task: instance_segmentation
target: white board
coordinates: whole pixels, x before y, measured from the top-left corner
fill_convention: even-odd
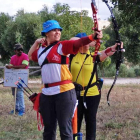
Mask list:
[[[26,83],[24,85],[21,81],[20,83],[24,86],[22,87],[26,87],[27,84],[28,86],[28,79],[29,73],[29,69],[10,69],[4,68],[4,86],[7,87],[18,87],[14,84],[18,81],[19,81],[19,77],[20,78]]]

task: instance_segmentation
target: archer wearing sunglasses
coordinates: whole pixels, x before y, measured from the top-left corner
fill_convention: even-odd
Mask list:
[[[23,46],[20,44],[15,44],[14,49],[15,55],[12,56],[10,62],[10,64],[6,65],[6,68],[11,69],[11,68],[16,69],[28,69],[29,61],[28,55],[24,53],[23,52]],[[18,115],[19,116],[23,116],[24,112],[25,114],[25,109],[24,98],[22,89],[17,88],[16,98],[16,102],[15,109],[16,107],[16,112]],[[12,93],[14,97],[15,94],[15,88],[12,88]],[[9,113],[12,114],[14,113],[14,110],[13,110]]]

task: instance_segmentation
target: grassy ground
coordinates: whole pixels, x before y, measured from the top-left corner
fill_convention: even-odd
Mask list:
[[[102,90],[102,96],[100,104],[98,111],[97,120],[97,140],[140,140],[140,106],[140,96],[139,98],[140,92],[140,86],[138,85],[128,85],[118,86],[116,84],[112,91],[110,97],[110,102],[111,106],[109,107],[107,104],[106,99],[106,95],[109,89],[109,86],[104,86]],[[0,134],[0,140],[42,140],[42,132],[38,131],[37,128],[37,123],[35,110],[34,112],[32,108],[32,103],[30,102],[26,96],[25,95],[26,113],[23,117],[19,117],[16,115],[9,115],[9,112],[13,109],[14,105],[13,97],[12,97],[10,88],[4,87],[0,85]],[[32,84],[28,85],[33,89],[33,91],[39,92],[40,85],[36,84]],[[84,137],[83,135],[83,140],[85,139],[85,130],[84,121],[83,123],[82,130]],[[57,134],[57,140],[60,140],[59,135],[59,131]]]

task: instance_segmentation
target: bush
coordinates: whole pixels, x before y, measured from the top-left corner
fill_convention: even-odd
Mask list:
[[[136,67],[138,68],[130,68],[129,70],[125,64],[121,64],[119,71],[119,75],[117,76],[122,77],[133,77],[140,76],[140,68]],[[105,68],[104,67],[101,71],[98,67],[98,73],[99,77],[111,77],[115,76],[116,72],[116,64],[113,64],[111,65],[109,67]]]
[[[98,73],[99,77],[113,77],[115,74],[116,70],[115,69],[115,65],[113,64],[108,67],[102,69],[102,70],[98,68]]]
[[[135,68],[130,68],[129,70],[128,68],[128,73],[127,77],[136,77],[136,75],[134,69]]]
[[[3,78],[4,72],[4,70],[2,69],[0,69],[0,78]],[[0,62],[0,66],[3,66],[3,63]]]
[[[134,69],[134,70],[136,77],[139,76],[140,76],[140,67],[139,66],[135,66]]]
[[[113,65],[110,65],[105,71],[104,69],[105,73],[106,78],[107,77],[111,77],[115,76],[116,70],[114,63]]]
[[[126,65],[125,64],[121,64],[119,72],[119,77],[127,77],[128,75],[128,70]]]

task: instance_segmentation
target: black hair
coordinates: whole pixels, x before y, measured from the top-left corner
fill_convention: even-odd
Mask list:
[[[18,50],[16,49],[22,48],[23,50],[23,46],[21,44],[17,43],[16,45],[15,43],[14,50]]]

